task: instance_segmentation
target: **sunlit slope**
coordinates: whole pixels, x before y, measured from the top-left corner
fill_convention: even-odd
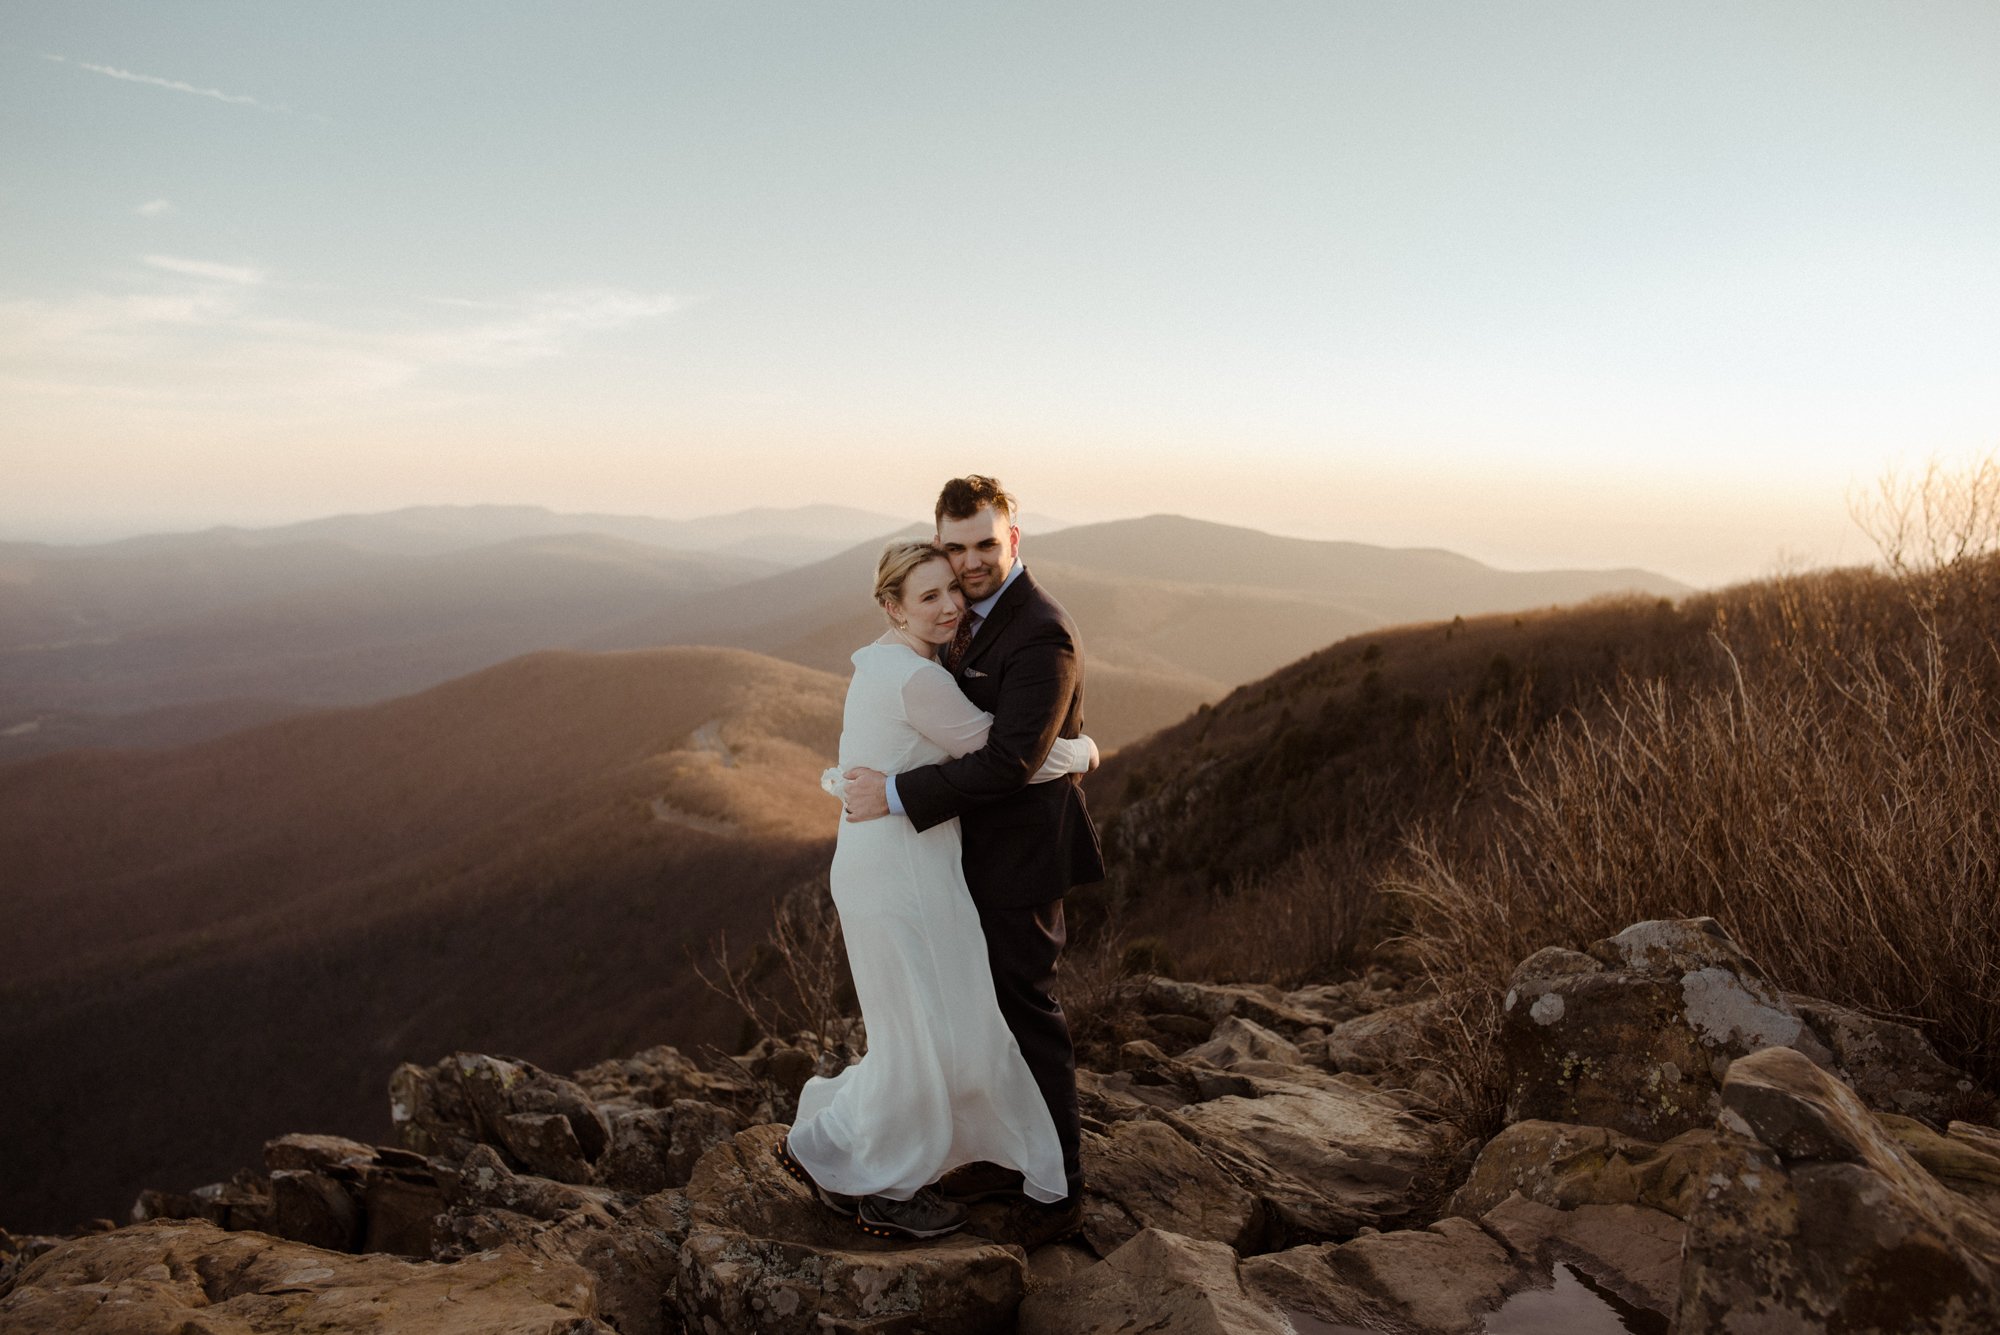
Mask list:
[[[382,1138],[382,1083],[396,1060],[470,1046],[517,1053],[560,1067],[652,1042],[734,1041],[735,1018],[692,977],[687,958],[724,929],[741,942],[759,935],[773,896],[824,870],[839,812],[816,782],[836,751],[843,680],[741,651],[673,648],[625,653],[532,655],[401,700],[292,718],[174,751],[65,753],[0,768],[0,907],[10,923],[0,995],[0,1063],[18,1075],[0,1118],[10,1152],[0,1171],[11,1224],[121,1213],[140,1184],[194,1185],[251,1158],[273,1127],[302,1126]]]

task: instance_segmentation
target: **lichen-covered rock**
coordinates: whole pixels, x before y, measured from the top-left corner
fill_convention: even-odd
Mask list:
[[[693,1330],[816,1334],[829,1328],[913,1332],[999,1332],[1009,1330],[1025,1287],[1026,1259],[1021,1248],[962,1233],[919,1245],[875,1239],[825,1209],[779,1167],[772,1152],[789,1128],[772,1125],[752,1127],[702,1157],[686,1189],[687,1215],[674,1297],[681,1316]]]
[[[1145,1228],[1156,1228],[1199,1240],[1220,1242],[1241,1252],[1252,1248],[1262,1233],[1263,1217],[1259,1201],[1165,1124],[1148,1119],[1114,1123],[1105,1135],[1085,1132],[1081,1155],[1086,1185],[1082,1225],[1083,1234],[1098,1255],[1106,1255]]]
[[[23,1268],[0,1303],[0,1331],[10,1335],[158,1335],[199,1331],[206,1335],[286,1335],[303,1329],[330,1335],[391,1330],[421,1331],[431,1335],[615,1335],[599,1318],[595,1280],[585,1269],[571,1263],[504,1248],[449,1265],[376,1255],[351,1256],[253,1232],[227,1232],[205,1221],[158,1220],[63,1242]]]
[[[1544,1205],[1569,1211],[1590,1204],[1644,1206],[1684,1220],[1698,1194],[1717,1135],[1710,1129],[1691,1131],[1659,1145],[1604,1128],[1527,1120],[1507,1127],[1482,1147],[1469,1175],[1447,1206],[1449,1214],[1471,1218],[1481,1217],[1515,1194]]]
[[[1246,1292],[1238,1276],[1238,1256],[1222,1243],[1199,1241],[1148,1228],[1072,1279],[1037,1291],[1019,1306],[1019,1335],[1222,1335],[1294,1335],[1294,1325]]]
[[[1434,1143],[1429,1127],[1408,1113],[1397,1099],[1343,1078],[1300,1067],[1285,1080],[1251,1077],[1252,1096],[1229,1095],[1171,1110],[1155,1109],[1149,1115],[1173,1128],[1224,1172],[1262,1200],[1280,1241],[1300,1242],[1351,1237],[1361,1227],[1382,1227],[1408,1217],[1417,1207],[1412,1183],[1427,1161]]]
[[[1782,1330],[1802,1335],[1988,1331],[2000,1328],[2000,1225],[1941,1184],[1885,1132],[1852,1090],[1794,1050],[1774,1046],[1733,1064],[1722,1091],[1720,1152],[1689,1219],[1678,1318],[1681,1330]]]
[[[1832,1058],[1789,1000],[1769,983],[1712,919],[1640,922],[1580,953],[1551,948],[1531,956],[1517,968],[1503,1002],[1502,1045],[1509,1073],[1508,1122],[1532,1119],[1599,1125],[1655,1141],[1710,1124],[1717,1108],[1719,1086],[1731,1060],[1773,1045],[1794,1046],[1823,1062]]]

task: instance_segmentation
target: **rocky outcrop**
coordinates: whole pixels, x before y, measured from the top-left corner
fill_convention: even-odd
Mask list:
[[[820,1205],[775,1162],[785,1113],[827,1045],[770,1041],[708,1069],[663,1047],[560,1076],[516,1058],[467,1053],[396,1070],[391,1089],[399,1146],[295,1134],[268,1143],[261,1167],[190,1193],[142,1193],[132,1224],[71,1239],[0,1239],[0,1330],[215,1332],[402,1328],[677,1335],[683,1332],[1274,1332],[1349,1329],[1428,1335],[1565,1328],[1579,1309],[1631,1330],[1972,1331],[2000,1321],[2000,1131],[1942,1114],[1978,1105],[1913,1030],[1774,990],[1712,922],[1644,923],[1581,951],[1541,951],[1517,971],[1504,1025],[1514,1118],[1473,1156],[1426,1108],[1418,1050],[1443,1008],[1386,973],[1305,990],[1130,979],[1096,1069],[1080,1071],[1086,1190],[1077,1227],[1023,1201],[977,1205],[965,1231],[929,1244],[874,1240]],[[1440,1218],[1432,1192],[1452,1162],[1466,1173]]]
[[[496,1147],[512,1167],[559,1182],[604,1184],[645,1193],[685,1182],[699,1156],[740,1129],[742,1117],[732,1109],[692,1097],[695,1092],[720,1093],[741,1099],[750,1087],[703,1076],[672,1048],[656,1048],[620,1064],[602,1064],[572,1080],[545,1072],[527,1062],[459,1052],[430,1067],[401,1064],[390,1079],[391,1115],[403,1146],[420,1154],[459,1160],[478,1144]]]
[[[614,1329],[599,1319],[594,1277],[573,1263],[502,1248],[451,1264],[412,1262],[384,1255],[347,1255],[254,1232],[229,1232],[208,1222],[158,1220],[68,1241],[26,1265],[0,1300],[0,1331],[12,1335],[63,1332],[73,1335],[161,1335],[198,1331],[208,1335],[287,1335],[299,1331],[421,1330],[431,1335],[611,1335]]]

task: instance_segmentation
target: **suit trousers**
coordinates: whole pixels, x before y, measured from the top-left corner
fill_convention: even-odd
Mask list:
[[[1080,1124],[1073,1046],[1065,1014],[1053,994],[1059,959],[1067,938],[1061,898],[1039,905],[1021,908],[979,907],[999,1008],[1048,1107],[1062,1151],[1064,1167],[1072,1196],[1081,1187]]]

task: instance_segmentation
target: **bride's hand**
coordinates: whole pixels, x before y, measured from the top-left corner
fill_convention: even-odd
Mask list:
[[[866,767],[856,767],[845,772],[846,784],[843,802],[849,822],[858,822],[885,817],[890,814],[886,797],[886,776],[880,772]]]
[[[1087,772],[1096,770],[1101,763],[1101,756],[1098,745],[1093,738],[1085,734],[1082,739],[1088,743],[1089,755]]]

